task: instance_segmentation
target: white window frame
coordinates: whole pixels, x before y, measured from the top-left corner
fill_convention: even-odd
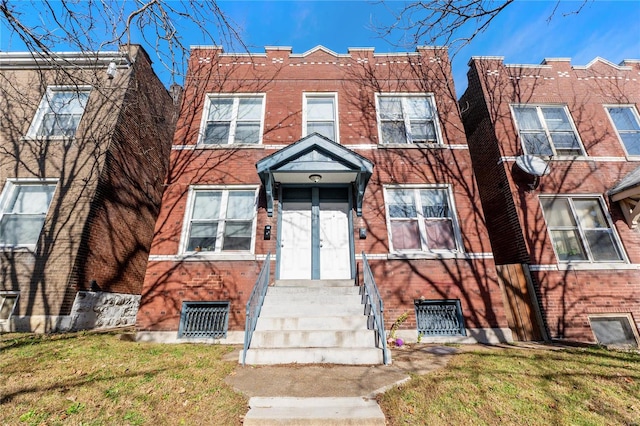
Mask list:
[[[408,145],[443,145],[443,140],[439,122],[439,116],[434,94],[432,93],[414,93],[393,92],[389,93],[375,93],[377,127],[378,133],[378,144],[384,146],[396,146],[405,147]],[[411,135],[411,127],[410,118],[404,114],[404,100],[408,98],[428,98],[433,115],[432,119],[435,132],[436,140],[432,142],[431,141],[423,142],[422,141],[414,142]],[[405,143],[385,143],[383,139],[382,123],[380,101],[384,97],[398,97],[403,99],[403,115],[405,130]]]
[[[251,254],[255,254],[258,199],[259,187],[252,185],[240,185],[236,186],[220,185],[194,185],[189,188],[187,203],[184,217],[179,250],[180,254],[184,254],[198,256],[221,256]],[[212,251],[203,251],[201,252],[188,250],[192,218],[197,193],[205,191],[218,191],[223,193],[220,209],[221,218],[216,219],[226,223],[226,211],[228,203],[229,193],[235,191],[254,191],[254,212],[252,220],[251,235],[251,245],[250,250],[234,251],[223,251],[222,249],[224,230],[224,226],[217,228],[216,248]]]
[[[27,133],[27,137],[31,139],[67,139],[74,138],[79,127],[87,107],[86,103],[78,120],[78,125],[74,131],[73,135],[43,135],[39,136],[38,132],[43,123],[44,118],[46,113],[50,111],[49,99],[53,98],[55,92],[72,92],[76,93],[87,92],[87,104],[90,96],[91,88],[90,86],[48,86],[45,93],[42,97],[38,108],[35,114]]]
[[[383,189],[387,230],[390,253],[402,255],[409,254],[424,254],[463,253],[463,248],[460,226],[457,216],[457,211],[451,185],[445,184],[430,184],[426,185],[418,184],[406,184],[402,185],[385,185]],[[445,190],[453,229],[455,246],[455,249],[428,249],[427,236],[419,193],[420,190]],[[417,250],[398,250],[393,247],[393,239],[391,223],[391,218],[388,206],[391,199],[389,192],[395,190],[414,190],[414,202],[416,202],[416,210],[420,235],[421,248]]]
[[[580,194],[576,195],[566,194],[552,194],[539,196],[540,207],[544,217],[547,230],[547,234],[551,243],[556,259],[559,264],[591,264],[596,265],[629,263],[626,252],[615,227],[606,205],[600,194]],[[621,260],[595,260],[592,254],[585,231],[589,229],[584,229],[581,225],[573,203],[574,200],[585,200],[588,199],[595,199],[598,203],[604,218],[607,223],[613,242],[621,257]],[[553,230],[577,230],[579,238],[579,243],[581,244],[587,259],[565,260],[561,260],[557,252],[551,232]],[[554,226],[550,227],[546,212],[541,202],[545,199],[568,199],[572,217],[576,226]]]
[[[613,127],[624,150],[628,157],[632,157],[636,158],[640,157],[640,153],[636,154],[629,153],[629,152],[622,137],[621,132],[616,126],[615,122],[614,122],[609,110],[611,108],[627,108],[631,110],[632,114],[636,121],[636,125],[637,123],[640,127],[640,115],[635,105],[631,104],[610,104],[604,105],[604,109],[605,109]],[[623,133],[639,133],[640,135],[640,130],[636,131],[623,131]]]
[[[265,103],[266,97],[264,93],[211,93],[206,95],[206,99],[201,120],[198,145],[200,147],[224,147],[229,145],[250,147],[263,144],[263,139],[265,116]],[[261,98],[261,111],[259,137],[257,143],[239,143],[235,142],[236,133],[238,121],[242,121],[238,116],[240,98]],[[218,144],[213,143],[209,144],[205,143],[206,131],[207,124],[212,101],[216,99],[233,99],[232,114],[230,122],[229,135],[226,145],[222,143]]]
[[[0,323],[4,323],[8,322],[11,318],[19,301],[20,291],[0,291],[0,313],[7,302],[7,298],[10,297],[13,301],[7,318],[2,318],[0,315]],[[0,329],[0,331],[10,331],[8,330],[4,330]]]
[[[571,158],[588,156],[569,110],[566,104],[511,104],[510,109],[514,124],[524,153],[544,157],[552,157],[556,158],[561,157],[567,157]],[[537,113],[538,119],[542,125],[553,154],[551,156],[527,151],[525,142],[522,136],[523,131],[520,128],[515,112],[515,108],[535,108]],[[558,152],[551,136],[551,132],[543,115],[541,110],[545,108],[562,108],[567,118],[574,136],[575,136],[578,143],[578,147],[582,153],[579,154],[558,154]]]
[[[55,187],[51,200],[46,212],[44,214],[45,222],[51,206],[51,203],[56,196],[58,179],[16,179],[12,178],[7,180],[0,194],[0,223],[3,218],[10,202],[13,198],[14,192],[19,186],[40,185],[54,185]],[[0,243],[0,250],[4,249],[25,248],[31,250],[35,249],[38,241],[37,240],[33,243],[29,244],[4,244]],[[41,227],[39,235],[43,232]]]
[[[303,111],[302,136],[304,137],[308,136],[308,130],[307,126],[308,124],[307,103],[308,99],[332,99],[334,107],[334,115],[333,119],[335,138],[334,142],[340,143],[340,136],[338,103],[338,96],[337,92],[303,92]]]

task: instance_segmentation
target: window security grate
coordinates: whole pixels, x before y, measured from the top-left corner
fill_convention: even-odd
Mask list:
[[[461,309],[460,300],[416,300],[415,303],[417,328],[419,333],[426,336],[439,336],[466,335]]]
[[[178,338],[225,338],[227,334],[229,311],[230,306],[228,302],[183,302]]]

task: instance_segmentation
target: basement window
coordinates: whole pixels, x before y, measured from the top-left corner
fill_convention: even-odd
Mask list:
[[[637,348],[640,339],[630,314],[604,314],[589,316],[590,325],[598,344],[608,346],[631,347]]]
[[[0,321],[4,321],[9,320],[15,308],[16,303],[18,298],[18,293],[0,293]]]
[[[466,331],[459,298],[449,300],[415,300],[416,321],[419,334],[425,336],[466,336]]]
[[[183,338],[226,338],[227,334],[230,305],[229,301],[197,302],[187,302],[183,302],[178,337]]]

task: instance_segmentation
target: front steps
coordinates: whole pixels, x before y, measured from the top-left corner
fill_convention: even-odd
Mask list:
[[[280,280],[268,289],[246,358],[246,363],[255,365],[328,363],[335,364],[363,365],[383,363],[382,349],[376,347],[376,332],[368,327],[369,316],[365,314],[365,309],[359,287],[355,287],[352,280]],[[244,353],[240,352],[240,362]]]

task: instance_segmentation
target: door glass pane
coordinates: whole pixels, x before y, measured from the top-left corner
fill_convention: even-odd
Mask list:
[[[419,227],[417,220],[412,220],[410,221],[392,221],[391,226],[392,242],[394,250],[420,250],[421,248]]]
[[[222,193],[213,191],[202,191],[196,193],[192,219],[217,219],[220,215],[220,204]]]
[[[208,222],[204,223],[192,223],[190,236],[188,244],[187,251],[214,251],[216,242],[217,230],[218,226],[217,222]]]
[[[576,226],[575,221],[569,207],[568,200],[564,198],[555,199],[543,198],[541,201],[547,222],[548,226]]]
[[[252,230],[252,222],[227,222],[225,226],[222,251],[234,250],[232,251],[241,250],[251,250]]]
[[[456,247],[452,221],[450,220],[425,220],[425,225],[427,237],[427,245],[429,249],[439,249],[454,250]]]
[[[593,230],[585,231],[586,238],[593,257],[595,261],[620,261],[622,258],[613,239],[612,231],[608,230]]]
[[[578,260],[587,260],[586,256],[577,231],[571,230],[558,230],[554,231],[551,231],[552,240],[559,260],[563,261]]]
[[[234,191],[229,193],[229,196],[226,219],[252,219],[254,215],[255,205],[254,207],[255,193],[251,191]]]

